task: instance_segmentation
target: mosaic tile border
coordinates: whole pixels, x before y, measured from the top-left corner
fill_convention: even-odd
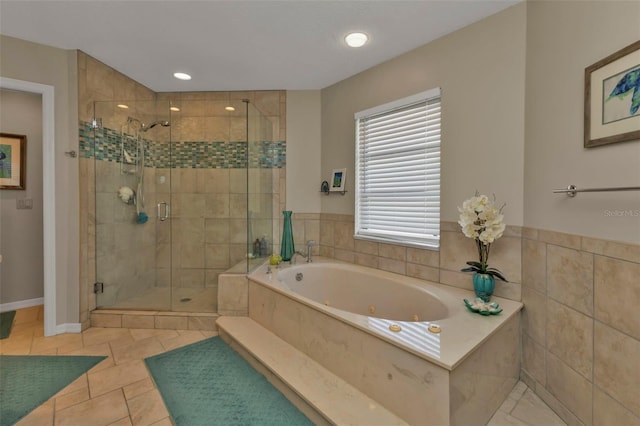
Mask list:
[[[165,168],[248,168],[284,168],[286,164],[286,141],[239,142],[197,141],[180,141],[169,144],[143,139],[144,151],[145,155],[144,160],[146,167]],[[79,127],[79,149],[81,158],[94,158],[99,161],[122,162],[121,132],[108,128],[95,129],[95,135],[91,123],[81,121]],[[125,134],[124,149],[133,157],[137,151],[137,143],[132,135]]]

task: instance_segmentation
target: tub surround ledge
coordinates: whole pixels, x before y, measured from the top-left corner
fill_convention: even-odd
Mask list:
[[[448,317],[432,322],[441,326],[442,332],[438,334],[426,333],[430,322],[413,322],[393,321],[359,315],[324,306],[290,292],[277,278],[277,272],[266,275],[266,266],[249,275],[249,317],[254,321],[397,415],[410,424],[462,425],[467,424],[485,424],[506,398],[518,379],[520,367],[519,347],[520,311],[522,306],[519,302],[497,299],[504,309],[501,315],[486,317],[471,313],[464,306],[462,299],[474,297],[472,292],[431,283],[376,270],[377,275],[386,275],[426,286],[444,302],[449,311]],[[390,323],[398,323],[404,329],[399,334],[388,330]],[[332,260],[318,258],[314,262],[336,263]],[[355,297],[366,298],[366,294]]]

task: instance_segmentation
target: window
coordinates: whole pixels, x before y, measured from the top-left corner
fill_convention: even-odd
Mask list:
[[[440,89],[438,88],[356,113],[356,203],[355,238],[413,246],[439,248],[440,198],[440,164],[441,112]]]

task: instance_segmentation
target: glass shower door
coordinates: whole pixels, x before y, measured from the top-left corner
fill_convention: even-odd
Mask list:
[[[158,103],[152,101],[120,102],[94,102],[94,123],[88,123],[94,134],[92,152],[95,170],[95,234],[96,304],[98,308],[154,310],[169,310],[171,301],[171,237],[168,204],[170,197],[170,119],[168,102]]]

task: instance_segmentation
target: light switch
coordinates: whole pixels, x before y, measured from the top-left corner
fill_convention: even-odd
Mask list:
[[[19,209],[33,209],[33,199],[27,198],[23,199],[17,199],[16,202],[16,208]]]

